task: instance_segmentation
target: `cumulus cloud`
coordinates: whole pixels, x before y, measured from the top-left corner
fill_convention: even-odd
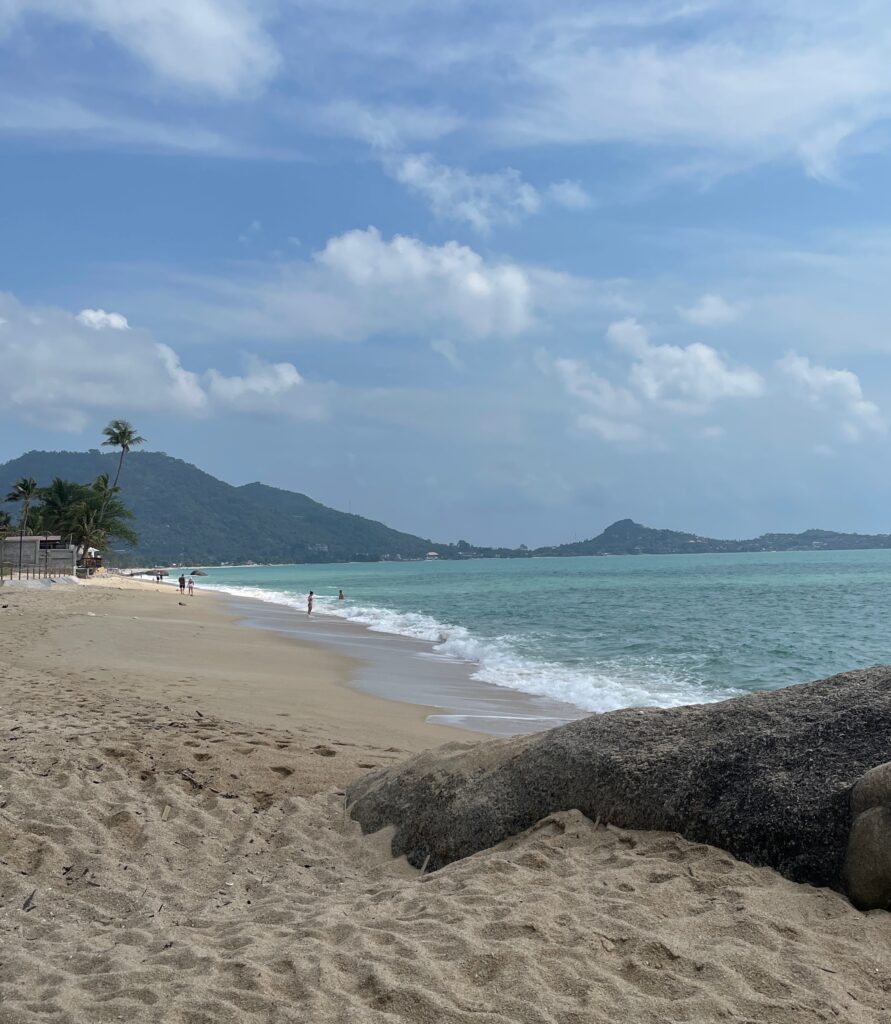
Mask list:
[[[704,327],[717,326],[731,322],[737,318],[740,312],[739,307],[733,305],[717,294],[703,294],[695,304],[689,307],[678,307],[677,312],[682,318],[695,325]]]
[[[358,341],[383,333],[431,338],[447,337],[455,341],[514,337],[532,328],[539,275],[513,262],[487,260],[472,248],[453,242],[431,246],[415,238],[397,235],[385,240],[375,227],[334,236],[307,261],[283,263],[271,270],[264,266],[259,280],[191,279],[192,285],[205,285],[206,297],[188,302],[185,313],[215,333],[298,339]],[[552,294],[560,289],[560,275],[549,275],[540,287]]]
[[[80,323],[95,329],[104,329],[125,330],[129,329],[127,318],[121,314],[113,312],[109,313],[102,309],[83,309],[77,314],[76,318]]]
[[[7,410],[23,419],[73,432],[84,428],[92,416],[122,409],[137,411],[169,407],[174,414],[199,416],[229,409],[244,412],[282,412],[298,416],[319,414],[318,395],[307,401],[296,401],[297,390],[306,386],[296,368],[289,363],[268,364],[256,358],[249,358],[246,375],[228,377],[211,368],[200,373],[184,368],[179,355],[170,346],[156,341],[147,331],[129,327],[124,316],[99,310],[83,310],[77,316],[56,308],[31,309],[12,297],[0,295],[0,363],[3,367],[4,396]]]
[[[158,77],[180,86],[192,87],[227,97],[257,90],[268,81],[278,67],[279,55],[271,37],[264,27],[262,13],[263,6],[242,0],[191,0],[187,3],[159,3],[154,0],[37,0],[5,0],[2,11],[8,31],[19,22],[41,15],[63,22],[82,26],[97,35],[107,37],[144,64]]]
[[[633,385],[645,398],[680,412],[698,413],[704,411],[716,401],[727,398],[754,398],[764,392],[764,379],[753,370],[744,366],[735,367],[728,364],[715,349],[700,343],[683,346],[651,344],[646,330],[635,319],[625,319],[609,326],[606,337],[612,344],[634,357],[629,377]]]
[[[840,420],[839,426],[843,437],[850,441],[861,441],[868,435],[881,436],[887,433],[887,423],[878,406],[864,397],[859,377],[848,369],[832,369],[813,362],[806,357],[790,352],[777,363],[779,368],[812,403],[833,412]]]
[[[224,376],[212,368],[207,374],[208,385],[207,390],[212,399],[230,408],[254,412],[268,411],[272,408],[281,408],[283,403],[290,399],[297,400],[297,394],[304,382],[302,377],[293,365],[286,362],[266,363],[252,356],[248,361],[247,373],[242,376]]]
[[[640,401],[626,388],[614,385],[607,379],[595,373],[582,361],[564,358],[555,360],[554,365],[558,378],[568,394],[582,401],[586,410],[575,418],[578,428],[593,432],[610,441],[624,441],[635,440],[643,436],[643,429],[637,421],[641,411]]]
[[[762,376],[748,367],[731,366],[716,350],[701,344],[683,346],[651,344],[648,331],[634,317],[611,323],[607,331],[607,340],[621,354],[631,358],[623,379],[619,384],[594,371],[583,360],[562,358],[553,361],[553,368],[566,393],[580,403],[575,422],[582,429],[589,430],[610,441],[632,441],[654,436],[667,416],[704,414],[722,400],[755,398],[763,394],[765,388]],[[693,430],[693,435],[707,440],[722,437],[723,429],[717,423]],[[544,369],[551,366],[545,359]]]

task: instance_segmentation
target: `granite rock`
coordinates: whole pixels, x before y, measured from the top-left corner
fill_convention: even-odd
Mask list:
[[[873,806],[856,817],[851,828],[844,871],[845,888],[852,902],[862,909],[887,909],[891,904],[891,806]]]
[[[352,815],[366,832],[393,827],[392,851],[432,871],[525,830],[552,812],[574,809],[621,827],[674,831],[693,841],[713,844],[752,864],[771,866],[792,880],[844,890],[847,877],[872,886],[886,868],[879,852],[879,869],[867,869],[846,856],[851,828],[851,792],[862,775],[891,760],[891,667],[877,667],[774,691],[765,691],[715,704],[669,708],[626,709],[589,717],[544,733],[515,739],[445,746],[356,781],[346,792]],[[873,849],[875,831],[863,827],[863,849]]]

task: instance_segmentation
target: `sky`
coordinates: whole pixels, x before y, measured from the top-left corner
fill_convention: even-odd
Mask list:
[[[504,2],[377,0],[0,0],[0,463],[31,449],[96,448],[109,418],[129,418],[148,443],[234,484],[260,480],[437,540],[533,546],[589,538],[618,517],[725,538],[815,527],[891,533],[891,189],[891,9],[875,0],[679,0]]]

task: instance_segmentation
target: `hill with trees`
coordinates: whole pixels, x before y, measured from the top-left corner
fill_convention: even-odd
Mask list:
[[[161,453],[128,449],[119,496],[112,484],[115,499],[132,512],[107,559],[110,565],[333,562],[423,558],[432,549],[444,560],[489,557],[515,558],[550,556],[660,554],[891,548],[891,535],[862,535],[812,529],[799,534],[769,533],[750,540],[720,540],[680,531],[653,529],[624,518],[591,539],[531,550],[475,546],[463,540],[446,544],[395,530],[381,523],[327,507],[305,495],[256,483],[232,486],[183,461]],[[57,478],[96,487],[100,479],[119,478],[123,452],[104,453],[95,449],[88,452],[31,452],[0,466],[0,495],[12,490],[17,481],[31,480],[44,489]],[[115,429],[123,421],[114,421],[106,430],[109,446],[121,446],[128,436]],[[135,546],[127,547],[123,541],[129,528],[139,537]],[[0,505],[0,512],[16,513],[16,504]],[[134,434],[129,440],[135,445],[141,440]]]
[[[537,549],[534,553],[539,556],[720,553],[734,552],[836,550],[891,548],[891,535],[885,534],[872,535],[850,534],[814,529],[795,534],[785,533],[768,533],[753,539],[739,540],[721,540],[678,531],[654,529],[638,524],[629,518],[614,523],[597,536],[587,540]]]
[[[137,546],[113,551],[109,560],[118,564],[173,563],[216,564],[222,562],[321,562],[423,557],[433,546],[430,540],[393,530],[378,522],[328,508],[306,496],[256,483],[234,487],[183,461],[158,452],[133,451],[128,454],[121,497],[133,514],[131,525],[138,538]],[[19,477],[33,478],[43,488],[55,478],[88,482],[103,474],[115,475],[120,456],[93,450],[89,452],[31,452],[0,466],[0,492],[5,493]]]

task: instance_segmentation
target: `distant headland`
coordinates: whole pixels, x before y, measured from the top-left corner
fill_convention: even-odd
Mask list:
[[[748,540],[720,540],[679,531],[650,528],[624,518],[590,539],[533,549],[480,546],[465,541],[441,542],[395,530],[374,520],[332,509],[302,494],[255,483],[237,487],[224,482],[183,461],[159,452],[133,451],[127,459],[126,500],[133,513],[133,526],[139,538],[138,547],[113,551],[110,561],[125,565],[165,564],[307,563],[425,559],[433,551],[440,560],[494,557],[508,558],[652,554],[672,554],[891,548],[891,534],[863,535],[812,529],[798,534],[770,533]],[[31,451],[0,466],[0,488],[4,494],[17,478],[32,477],[43,487],[56,478],[89,481],[113,467],[116,455],[93,450],[88,452],[53,452]]]

